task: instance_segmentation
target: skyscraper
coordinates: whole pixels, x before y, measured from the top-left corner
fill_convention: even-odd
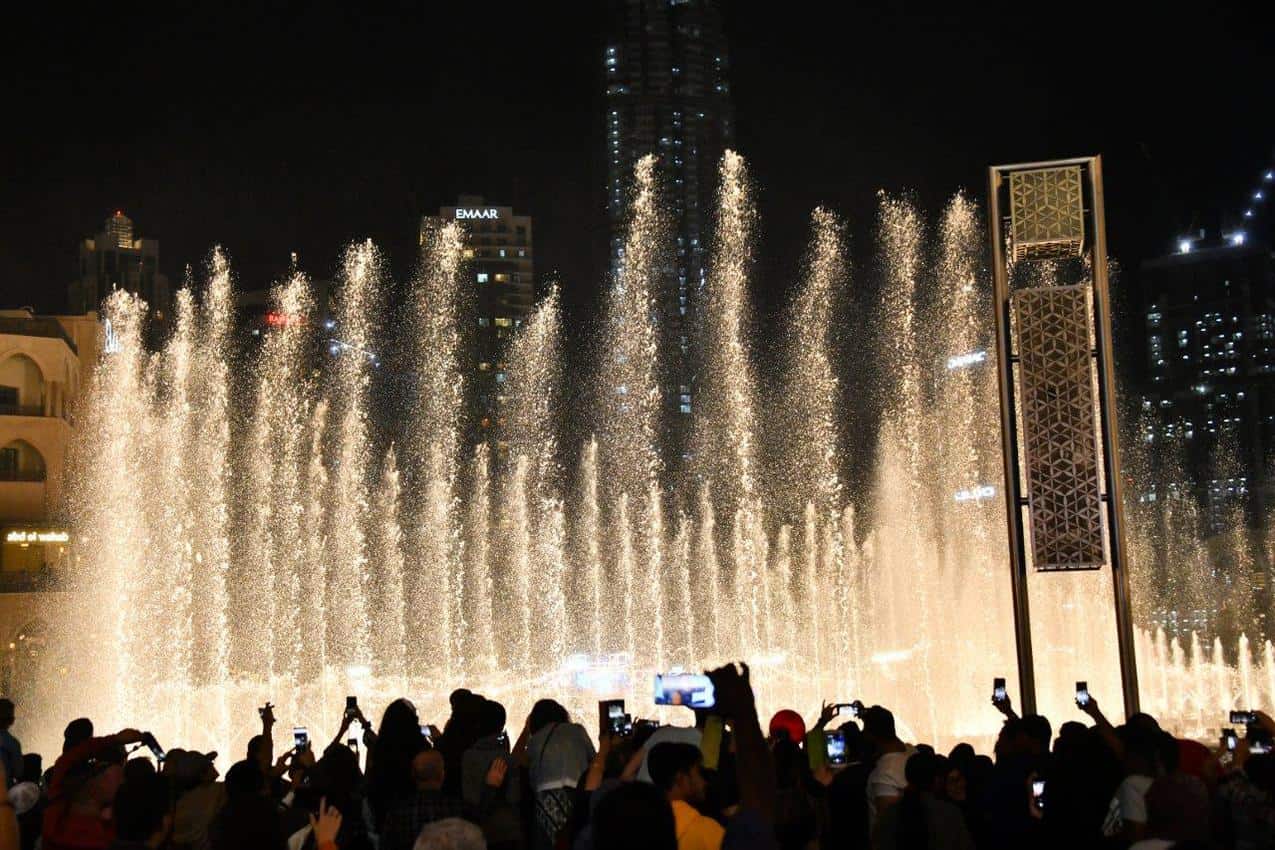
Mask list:
[[[1275,441],[1275,258],[1268,245],[1236,229],[1215,237],[1180,239],[1176,252],[1146,261],[1141,269],[1144,338],[1141,403],[1143,447],[1153,466],[1138,495],[1141,510],[1157,517],[1156,506],[1165,499],[1185,498],[1200,508],[1200,528],[1193,530],[1205,540],[1229,540],[1239,524],[1257,528],[1267,521],[1275,490],[1269,466]],[[1223,548],[1209,551],[1213,575],[1220,585],[1244,587],[1253,607],[1252,619],[1241,623],[1267,633],[1268,565],[1257,549],[1222,558]],[[1150,618],[1173,634],[1213,631],[1223,613],[1216,593],[1195,606],[1178,604],[1176,598],[1151,607]],[[1151,543],[1158,562],[1180,568],[1168,534],[1161,528]]]
[[[692,413],[694,363],[689,343],[697,296],[703,286],[718,162],[733,139],[733,116],[728,78],[728,57],[720,14],[713,0],[612,0],[608,39],[604,47],[606,202],[609,225],[608,257],[613,274],[623,262],[627,191],[636,161],[649,153],[658,156],[663,200],[670,216],[675,250],[658,294],[661,356],[666,370],[666,409],[675,418]]]
[[[467,226],[466,268],[472,285],[472,319],[476,325],[474,341],[474,360],[468,367],[467,382],[472,389],[474,437],[479,440],[486,439],[499,420],[500,406],[504,399],[507,370],[504,354],[514,329],[521,325],[533,308],[535,293],[532,222],[531,216],[515,214],[512,207],[487,204],[482,196],[462,195],[454,206],[442,207],[436,219],[441,222],[460,221]]]
[[[136,238],[133,221],[118,210],[105,221],[102,232],[80,242],[78,277],[69,285],[68,298],[70,312],[79,314],[99,309],[101,302],[115,289],[123,289],[139,296],[150,306],[153,318],[162,321],[167,314],[171,295],[168,278],[159,271],[159,240]]]

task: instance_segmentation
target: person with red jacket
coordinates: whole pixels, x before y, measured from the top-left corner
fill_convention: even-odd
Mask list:
[[[59,757],[49,774],[49,803],[44,814],[42,829],[43,849],[48,850],[105,850],[116,837],[111,808],[115,795],[124,779],[125,745],[142,741],[142,733],[134,729],[125,729],[113,735],[86,739],[70,748]]]

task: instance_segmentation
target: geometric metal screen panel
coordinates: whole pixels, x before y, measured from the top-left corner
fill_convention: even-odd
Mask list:
[[[1084,284],[1073,286],[1050,286],[1021,289],[1011,295],[1016,323],[1025,472],[1034,567],[1038,570],[1095,569],[1105,564],[1097,420],[1092,372],[1093,342],[1091,331],[1090,287]]]
[[[1079,167],[1062,167],[1015,172],[1009,176],[1012,257],[1015,261],[1052,259],[1083,255],[1084,217],[1081,172]]]

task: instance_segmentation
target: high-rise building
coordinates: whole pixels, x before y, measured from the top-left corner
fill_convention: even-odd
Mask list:
[[[733,115],[728,78],[728,55],[719,12],[713,0],[613,0],[608,38],[602,56],[605,93],[604,129],[606,168],[606,204],[609,223],[609,259],[613,274],[623,263],[627,192],[637,160],[650,153],[658,156],[662,195],[672,221],[675,252],[658,295],[661,355],[666,371],[666,409],[675,418],[692,413],[694,363],[689,343],[697,296],[703,287],[718,163],[733,139]]]
[[[102,232],[80,242],[78,276],[70,285],[68,294],[69,312],[81,314],[99,309],[101,303],[114,289],[123,289],[140,296],[149,306],[154,319],[163,321],[169,310],[171,294],[168,278],[159,271],[159,240],[136,237],[133,221],[117,210],[105,223]]]
[[[1222,556],[1239,527],[1261,528],[1275,502],[1275,479],[1269,472],[1275,446],[1275,257],[1267,243],[1236,228],[1211,237],[1204,233],[1177,241],[1177,251],[1145,262],[1141,268],[1143,349],[1140,366],[1141,435],[1150,468],[1138,491],[1139,509],[1163,522],[1183,523],[1182,514],[1158,512],[1158,502],[1177,497],[1199,507],[1199,528],[1163,528],[1151,537],[1154,556],[1169,573],[1181,553],[1173,551],[1172,532],[1194,535],[1211,542],[1210,569],[1221,588],[1241,582],[1254,599],[1254,626],[1265,633],[1268,566],[1258,547]],[[1222,614],[1216,593],[1187,610],[1171,601],[1151,612],[1153,620],[1173,634],[1214,631]]]
[[[435,222],[460,221],[467,227],[466,268],[472,290],[464,295],[471,306],[475,332],[472,363],[468,364],[467,380],[474,406],[472,418],[474,439],[487,439],[499,421],[501,404],[504,400],[508,365],[505,360],[509,338],[534,308],[535,290],[532,218],[514,213],[513,207],[488,204],[482,196],[462,195],[454,206],[441,207]],[[422,241],[426,222],[422,222]]]

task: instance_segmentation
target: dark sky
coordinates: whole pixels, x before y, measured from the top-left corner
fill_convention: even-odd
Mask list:
[[[535,216],[538,271],[560,270],[569,302],[582,303],[597,289],[603,220],[597,207],[599,76],[603,16],[598,2],[345,5],[293,4],[173,4],[153,10],[130,4],[98,4],[94,12],[6,10],[3,63],[7,127],[0,135],[0,303],[56,308],[74,268],[76,240],[97,231],[110,210],[124,208],[143,235],[161,239],[161,264],[174,279],[218,242],[228,247],[245,288],[263,287],[281,272],[294,249],[312,275],[329,276],[345,241],[369,235],[388,251],[401,277],[411,266],[418,218],[465,191],[517,206]],[[960,186],[982,199],[987,164],[1094,153],[1105,154],[1111,251],[1128,267],[1168,246],[1193,221],[1239,212],[1275,147],[1273,14],[1196,6],[1183,15],[1166,6],[1138,21],[1113,20],[1091,3],[1018,17],[998,12],[845,11],[840,4],[726,3],[739,142],[758,182],[763,225],[758,289],[770,299],[786,285],[800,253],[810,207],[823,202],[847,215],[857,245],[869,242],[875,190],[911,191],[933,212]]]

